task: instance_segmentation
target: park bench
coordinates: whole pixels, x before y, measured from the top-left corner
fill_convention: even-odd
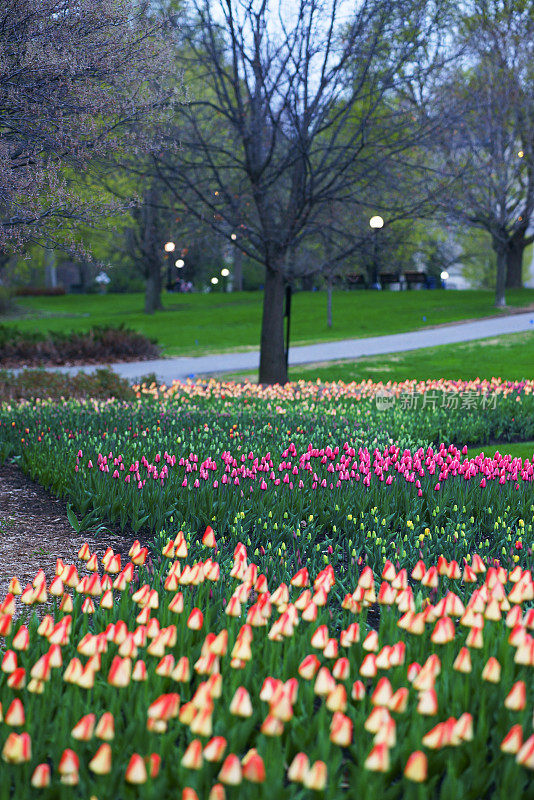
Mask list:
[[[409,289],[413,286],[418,285],[427,286],[428,277],[427,272],[422,271],[411,270],[413,271],[404,271],[404,278],[406,282],[406,288]]]
[[[402,280],[400,272],[382,272],[379,276],[380,283],[383,287],[389,285],[398,283],[402,289]]]

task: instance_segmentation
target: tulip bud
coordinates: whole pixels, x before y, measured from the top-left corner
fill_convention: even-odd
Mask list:
[[[327,779],[327,765],[322,761],[316,761],[309,769],[305,775],[303,782],[305,787],[317,791],[321,791],[325,788]]]
[[[253,712],[250,696],[245,687],[238,687],[234,695],[230,705],[230,712],[231,714],[245,718],[251,716]]]
[[[2,756],[3,760],[9,763],[20,764],[31,760],[31,742],[30,735],[26,732],[19,735],[13,732],[8,735],[2,751]]]
[[[51,773],[49,764],[41,763],[35,769],[32,775],[31,781],[31,785],[35,788],[44,788],[50,786]]]
[[[112,756],[110,744],[103,743],[99,748],[94,756],[89,763],[89,769],[96,774],[101,775],[107,774],[111,771],[112,761]]]
[[[356,680],[353,684],[351,692],[351,696],[353,700],[359,701],[363,700],[366,694],[365,686],[361,680]]]
[[[194,739],[189,744],[181,760],[181,764],[188,769],[200,770],[203,764],[202,745],[199,739]]]
[[[342,747],[348,747],[352,741],[353,727],[352,721],[342,713],[337,710],[333,715],[330,727],[330,740],[333,743]]]
[[[313,653],[305,657],[298,668],[298,672],[300,676],[306,680],[311,680],[315,675],[320,666],[320,662],[318,658]]]
[[[405,777],[414,782],[421,783],[426,781],[428,773],[428,763],[426,755],[421,751],[414,751],[409,757],[404,770]]]
[[[238,757],[234,754],[229,754],[225,759],[219,773],[218,778],[222,783],[229,785],[239,785],[242,781],[242,768]]]
[[[255,749],[251,749],[242,759],[242,773],[244,778],[250,782],[255,783],[263,783],[266,779],[265,766],[263,760]]]
[[[495,657],[491,656],[484,667],[482,673],[482,679],[494,683],[499,683],[501,676],[501,667],[499,663]]]
[[[525,709],[526,703],[526,686],[523,680],[518,680],[513,686],[511,690],[505,699],[504,704],[506,708],[517,711]]]
[[[130,759],[125,775],[125,780],[129,783],[138,785],[146,782],[148,777],[145,763],[141,756],[137,754],[133,754]]]
[[[92,738],[94,730],[96,717],[94,713],[91,713],[81,718],[72,730],[71,733],[72,737],[78,740],[88,741]]]
[[[25,717],[24,708],[20,699],[16,697],[11,703],[6,712],[4,720],[5,724],[13,727],[25,725]]]
[[[390,766],[389,751],[387,746],[385,743],[381,743],[374,746],[363,764],[365,768],[372,771],[385,772],[389,771]]]
[[[521,747],[516,756],[516,762],[521,765],[531,770],[534,770],[534,735],[531,735]]]
[[[288,780],[292,782],[304,783],[304,782],[309,770],[309,761],[308,756],[304,753],[297,753],[288,769],[287,776]]]
[[[65,749],[62,754],[58,767],[58,771],[63,778],[71,775],[76,776],[79,768],[79,759],[76,753],[70,749]]]
[[[113,715],[109,712],[104,712],[97,723],[94,733],[95,736],[103,740],[110,741],[114,739],[114,720]]]

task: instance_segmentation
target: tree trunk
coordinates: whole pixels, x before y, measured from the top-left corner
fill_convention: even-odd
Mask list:
[[[507,289],[514,288],[522,288],[523,283],[522,278],[523,255],[525,246],[523,237],[511,241],[507,253],[506,286]]]
[[[44,255],[45,265],[45,286],[48,288],[57,288],[56,260],[54,251],[50,249],[45,249]]]
[[[157,310],[162,310],[161,295],[161,281],[159,273],[151,270],[146,280],[145,295],[145,306],[144,310],[146,314],[152,314]]]
[[[332,281],[328,279],[327,284],[327,327],[331,329],[333,324],[332,311],[332,296],[333,292]]]
[[[504,247],[500,246],[497,250],[497,263],[496,286],[496,292],[495,307],[502,308],[506,306],[506,300],[505,296],[506,282],[507,256],[507,251]]]
[[[242,260],[243,253],[237,245],[234,249],[233,262],[233,274],[232,291],[243,291],[243,283]]]
[[[266,266],[260,354],[259,382],[263,384],[284,384],[287,380],[287,374],[284,343],[284,275],[280,269],[272,269]]]

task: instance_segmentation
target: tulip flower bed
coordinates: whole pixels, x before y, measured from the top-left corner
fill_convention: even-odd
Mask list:
[[[444,445],[416,432],[438,428],[446,443],[459,418],[478,420],[480,410],[442,410],[428,404],[420,410],[393,408],[389,417],[375,406],[380,384],[345,387],[303,384],[264,388],[209,382],[151,390],[137,402],[96,401],[10,405],[0,410],[0,434],[6,454],[16,455],[22,467],[33,477],[72,504],[79,528],[110,522],[137,532],[142,528],[156,536],[162,529],[174,536],[180,528],[199,531],[214,521],[227,542],[245,541],[250,548],[271,558],[274,574],[284,581],[285,569],[320,568],[325,551],[341,574],[349,574],[354,564],[366,564],[379,571],[388,557],[393,563],[445,557],[459,560],[475,550],[511,569],[520,559],[524,568],[532,568],[533,462],[504,456],[466,458],[467,446]],[[534,420],[532,385],[496,382],[477,384],[435,382],[414,387],[421,401],[439,384],[448,402],[459,391],[483,391],[491,397],[483,419],[497,427],[513,416],[519,428]]]
[[[252,562],[244,544],[222,548],[209,527],[200,542],[182,532],[165,542],[158,560],[147,560],[147,550],[134,542],[126,565],[109,549],[99,564],[86,545],[79,551],[79,567],[57,561],[56,577],[49,585],[41,572],[23,591],[15,578],[0,606],[1,665],[0,682],[0,747],[2,756],[0,798],[149,798],[193,800],[232,798],[440,798],[444,799],[531,798],[534,774],[533,683],[534,651],[534,586],[530,570],[486,565],[476,553],[463,565],[444,559],[397,570],[389,560],[379,575],[367,567],[353,571],[353,582],[342,586],[330,562],[312,576],[305,567],[278,585],[263,572],[262,557]],[[29,612],[40,603],[40,615],[14,616],[18,604]]]

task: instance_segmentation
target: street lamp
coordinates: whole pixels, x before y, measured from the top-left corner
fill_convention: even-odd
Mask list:
[[[164,249],[167,255],[167,291],[171,292],[172,288],[172,269],[171,258],[170,254],[175,250],[175,244],[173,241],[169,241],[164,244]]]
[[[175,262],[175,267],[179,268],[180,269],[184,267],[185,265],[185,263],[183,259],[177,259]]]
[[[223,279],[223,290],[224,292],[228,292],[228,279],[230,275],[230,271],[227,267],[223,267],[225,268],[222,268],[220,273]]]
[[[371,217],[369,222],[370,226],[374,231],[374,241],[373,264],[373,279],[372,288],[380,290],[381,286],[379,281],[378,258],[378,230],[382,228],[384,224],[383,218],[379,215],[375,215]]]
[[[212,277],[211,279],[211,283],[214,287],[215,286],[217,285],[219,281],[217,277]]]

